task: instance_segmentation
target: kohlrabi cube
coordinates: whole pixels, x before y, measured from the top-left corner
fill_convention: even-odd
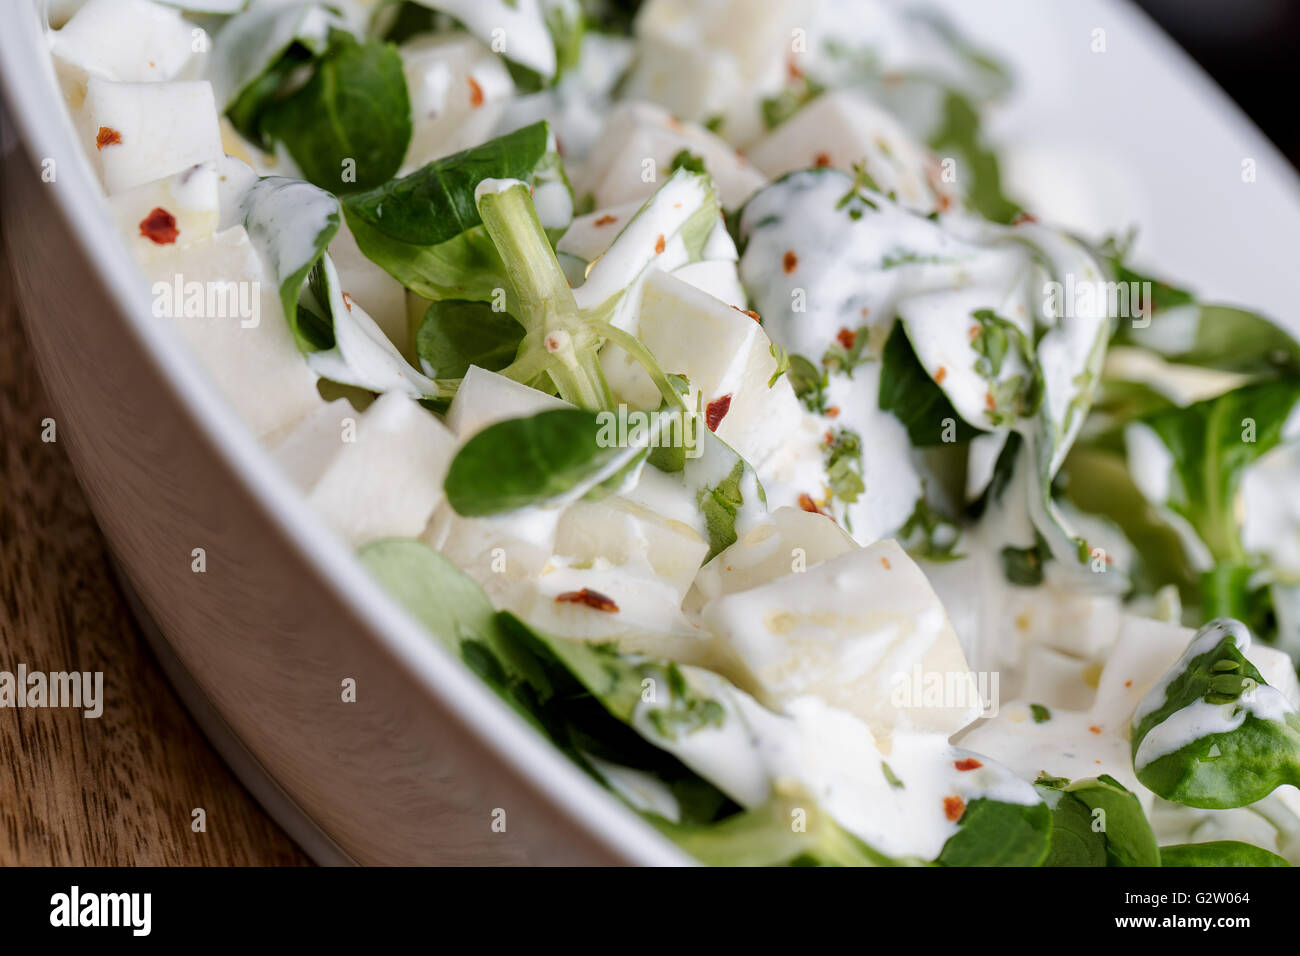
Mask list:
[[[529,417],[547,410],[570,407],[560,399],[476,366],[471,366],[461,382],[446,416],[447,423],[463,442],[491,424],[510,419]]]
[[[739,278],[736,260],[702,260],[697,262],[686,264],[672,271],[674,277],[737,309],[746,308],[747,297]]]
[[[200,163],[218,161],[224,157],[217,112],[209,82],[123,83],[94,78],[89,81],[83,111],[83,124],[96,141],[87,144],[98,167],[105,190],[110,195],[181,172]]]
[[[123,82],[166,82],[179,76],[193,58],[205,50],[209,41],[203,30],[186,21],[176,9],[150,0],[88,0],[63,27],[50,35],[50,48],[59,69],[81,74],[83,87],[87,76]]]
[[[502,60],[480,41],[467,34],[450,33],[421,37],[400,48],[411,105],[413,130],[403,169],[412,171],[435,159],[478,145],[491,137],[514,90],[510,75]]]
[[[628,103],[616,109],[607,121],[602,138],[604,146],[593,154],[574,179],[576,195],[593,194],[598,207],[609,207],[647,199],[670,175],[673,161],[683,150],[699,156],[716,184],[720,201],[727,208],[736,208],[765,182],[764,178],[725,142],[702,127],[677,120],[668,112],[645,103]]]
[[[845,89],[828,92],[817,97],[747,151],[750,162],[771,180],[796,170],[828,166],[848,171],[861,162],[882,193],[894,193],[902,206],[923,213],[947,210],[958,197],[955,181],[946,177],[941,161],[913,139],[892,115],[877,106],[859,92]]]
[[[641,8],[636,23],[639,58],[627,81],[626,96],[657,102],[682,118],[699,122],[720,121],[730,142],[746,143],[763,129],[759,104],[763,97],[778,93],[797,63],[795,55],[796,27],[807,27],[807,6],[804,0],[652,0]]]
[[[669,587],[679,606],[708,552],[708,542],[692,527],[615,495],[596,501],[579,501],[566,508],[557,527],[555,554],[566,566],[574,569],[612,567],[658,581]]]
[[[214,233],[220,220],[218,172],[214,163],[204,163],[163,179],[126,190],[109,197],[110,211],[137,258],[164,255],[174,245],[184,245],[208,238]]]
[[[799,426],[804,410],[784,376],[769,384],[778,367],[771,344],[760,325],[748,314],[713,297],[668,273],[650,272],[644,283],[635,333],[667,372],[686,375],[692,388],[686,400],[691,407],[701,395],[707,424],[719,437],[757,468],[766,461]],[[643,405],[652,404],[657,393],[641,368],[625,362],[620,354],[610,356],[604,367],[612,389],[632,403]]]
[[[643,200],[633,200],[615,206],[598,209],[588,214],[576,216],[556,246],[557,252],[567,254],[590,263],[606,251],[643,205]]]
[[[1100,593],[1089,594],[1047,581],[1039,587],[1006,586],[1003,621],[1006,628],[1016,634],[1020,646],[1043,645],[1082,659],[1100,660],[1115,641],[1120,628],[1121,618],[1120,600],[1116,595]]]
[[[1081,711],[1090,708],[1094,700],[1099,665],[1091,660],[1083,659],[1043,646],[1031,646],[1026,650],[1024,664],[1024,677],[1019,696],[1045,706]]]
[[[382,395],[360,414],[345,400],[335,401],[316,412],[277,447],[275,454],[301,482],[309,503],[325,523],[354,548],[385,537],[415,537],[425,529],[438,502],[443,498],[442,480],[458,445],[454,434],[431,413],[406,395],[393,391]]]
[[[146,258],[141,264],[152,286],[154,316],[169,320],[191,347],[191,352],[206,369],[222,394],[258,438],[272,442],[322,404],[315,374],[308,368],[286,322],[275,281],[265,273],[262,261],[243,228],[238,225],[191,244],[166,246],[165,252]]]
[[[768,584],[790,574],[800,573],[823,562],[858,548],[857,543],[833,521],[826,516],[790,507],[780,507],[771,512],[764,521],[748,531],[699,570],[695,583],[701,599],[705,601]]]
[[[754,588],[721,596],[705,606],[701,618],[719,639],[731,677],[773,708],[799,696],[813,695],[866,721],[877,735],[886,736],[895,728],[953,733],[979,715],[984,707],[980,691],[944,610],[921,570],[893,540],[843,553],[801,573],[792,573]]]
[[[437,508],[421,540],[440,551],[460,569],[474,579],[498,607],[525,616],[535,600],[539,576],[553,554],[556,528],[562,509],[537,507],[491,517],[476,518],[460,516],[445,499]]]
[[[407,297],[404,287],[386,271],[366,257],[360,250],[346,223],[342,222],[327,250],[337,270],[342,289],[355,301],[359,303],[403,354],[409,356],[413,351],[413,338],[408,330]]]
[[[690,622],[681,610],[679,593],[670,583],[628,568],[605,566],[577,568],[550,561],[540,574],[532,602],[522,614],[538,630],[576,640],[616,644],[621,651],[693,665],[712,666],[715,650],[710,632]]]

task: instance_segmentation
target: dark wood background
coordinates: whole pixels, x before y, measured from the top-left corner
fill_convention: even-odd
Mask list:
[[[41,419],[54,415],[40,385],[18,318],[12,282],[0,253],[0,671],[16,672],[20,663],[39,671],[102,671],[113,702],[97,720],[71,709],[0,709],[0,865],[303,865],[310,862],[267,816],[230,773],[179,702],[122,600],[102,538],[61,445],[41,442]],[[191,832],[192,809],[206,810],[207,832]]]

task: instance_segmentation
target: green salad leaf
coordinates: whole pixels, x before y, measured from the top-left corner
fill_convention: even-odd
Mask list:
[[[463,378],[471,364],[490,371],[499,371],[515,360],[525,333],[524,328],[509,313],[496,310],[488,302],[451,299],[433,302],[426,312],[417,336],[417,353],[437,377],[445,379]]]
[[[465,443],[452,461],[444,483],[448,501],[459,515],[485,516],[574,499],[616,475],[646,450],[636,445],[623,447],[601,440],[606,431],[597,413],[579,409],[554,409],[526,418],[507,420],[484,428]]]
[[[1134,714],[1131,738],[1134,768],[1140,781],[1160,797],[1192,807],[1218,809],[1245,806],[1264,798],[1280,785],[1300,783],[1300,715],[1279,691],[1269,686],[1244,653],[1251,646],[1251,633],[1241,622],[1216,619],[1201,629],[1171,671],[1148,692]]]
[[[1166,846],[1160,848],[1161,866],[1166,867],[1290,867],[1290,863],[1276,854],[1258,847],[1238,841],[1213,841],[1209,842]]]
[[[409,175],[346,197],[345,208],[350,227],[358,221],[387,237],[410,246],[437,247],[482,223],[475,197],[475,189],[483,179],[516,179],[530,183],[554,147],[550,130],[544,122],[538,122],[464,151],[433,161]]]
[[[1051,846],[1052,816],[1045,803],[1019,804],[987,799],[976,799],[968,804],[960,820],[958,832],[946,842],[937,861],[942,866],[1038,866],[1045,860]]]
[[[915,447],[927,447],[952,442],[964,442],[984,433],[960,417],[943,390],[929,375],[916,357],[902,322],[896,322],[884,346],[878,402],[880,409],[893,413],[907,429],[910,441]]]
[[[412,135],[411,108],[400,56],[393,45],[374,40],[359,42],[347,31],[332,30],[328,48],[316,63],[311,78],[300,89],[264,108],[259,129],[270,142],[282,143],[307,180],[337,192],[361,191],[387,182],[400,168]]]
[[[328,324],[315,317],[299,315],[299,297],[309,274],[320,261],[340,225],[339,202],[334,196],[315,186],[295,179],[280,177],[254,178],[250,170],[250,184],[239,194],[236,204],[249,238],[277,286],[285,316],[299,348],[305,352],[330,347],[333,338]]]
[[[1072,782],[1043,775],[1035,785],[1051,809],[1053,821],[1052,845],[1045,866],[1159,866],[1161,859],[1155,836],[1136,796],[1109,775]]]

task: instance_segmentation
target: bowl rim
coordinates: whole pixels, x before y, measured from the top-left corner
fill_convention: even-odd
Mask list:
[[[7,147],[22,151],[37,168],[45,157],[55,157],[57,183],[46,206],[58,215],[77,240],[108,297],[102,304],[116,312],[138,348],[194,427],[193,432],[242,484],[269,526],[293,547],[302,563],[364,626],[365,641],[387,654],[453,713],[463,729],[544,797],[551,810],[590,835],[615,858],[642,865],[681,865],[695,862],[582,771],[530,727],[470,671],[439,646],[364,571],[351,552],[324,527],[264,451],[169,324],[152,322],[147,281],[119,236],[75,133],[58,85],[48,47],[40,0],[27,0],[0,33],[0,98],[19,141]]]

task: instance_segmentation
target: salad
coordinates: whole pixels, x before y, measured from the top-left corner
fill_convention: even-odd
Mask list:
[[[1274,319],[1201,298],[1132,261],[1132,235],[1077,236],[1022,209],[981,131],[981,116],[1012,84],[1001,66],[926,7],[883,0],[54,0],[46,4],[52,65],[109,211],[151,285],[156,321],[169,323],[311,507],[430,635],[577,765],[700,862],[739,865],[1282,865],[1300,860],[1300,344]]]

